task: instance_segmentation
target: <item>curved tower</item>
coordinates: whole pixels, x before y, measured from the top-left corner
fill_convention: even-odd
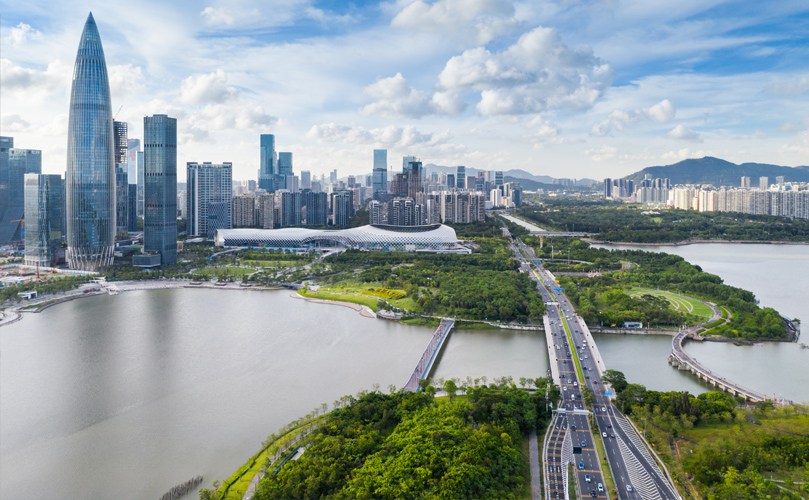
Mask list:
[[[91,12],[83,28],[74,69],[70,104],[68,134],[66,183],[65,187],[67,215],[67,259],[70,268],[92,271],[112,263],[115,232],[116,228],[113,124],[109,83],[104,55],[98,30]]]

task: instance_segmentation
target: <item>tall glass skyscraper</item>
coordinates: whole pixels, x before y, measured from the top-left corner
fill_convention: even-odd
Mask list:
[[[388,190],[387,173],[387,149],[375,149],[373,152],[373,194],[376,199],[378,193],[386,194]]]
[[[166,115],[155,115],[151,117],[144,117],[144,251],[160,253],[162,265],[174,265],[177,260],[177,120]]]
[[[83,29],[74,68],[69,114],[66,181],[67,233],[67,259],[70,268],[93,271],[112,263],[116,222],[113,124],[109,83],[103,48],[94,18],[90,13]]]
[[[273,134],[260,134],[260,166],[258,182],[258,187],[267,191],[271,192],[276,189],[275,180],[275,175],[278,173],[276,165],[276,160],[275,139]]]
[[[54,266],[61,246],[63,233],[63,224],[64,188],[61,175],[49,175],[33,173],[26,173],[24,177],[25,219],[26,224],[25,245],[25,263],[29,265]]]
[[[276,168],[276,186],[281,189],[287,189],[291,191],[295,189],[289,185],[287,177],[293,174],[292,153],[290,152],[279,152],[277,157]]]

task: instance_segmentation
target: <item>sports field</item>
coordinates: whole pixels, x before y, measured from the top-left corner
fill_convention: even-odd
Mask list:
[[[645,288],[630,288],[627,292],[630,296],[637,297],[647,294],[665,298],[670,304],[671,308],[677,311],[683,312],[701,317],[705,320],[707,320],[713,317],[713,312],[709,306],[696,299],[679,295],[665,291]]]

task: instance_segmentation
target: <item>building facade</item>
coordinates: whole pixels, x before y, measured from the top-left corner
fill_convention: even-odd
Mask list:
[[[82,32],[74,69],[69,112],[66,179],[67,233],[67,261],[71,269],[93,271],[112,264],[116,224],[114,145],[110,90],[104,53],[96,24],[90,13]]]
[[[160,253],[162,265],[174,265],[177,260],[177,120],[161,114],[157,114],[150,117],[144,117],[144,251]]]
[[[0,244],[6,244],[12,242],[23,242],[23,227],[21,222],[24,217],[25,208],[24,197],[24,176],[30,173],[41,174],[41,151],[17,148],[13,148],[13,138],[7,136],[0,144],[0,211],[2,215],[0,219]]]
[[[387,164],[387,149],[375,149],[373,152],[373,174],[372,185],[374,198],[378,197],[377,193],[384,194],[388,192]]]
[[[276,161],[275,138],[273,134],[262,134],[260,137],[260,168],[258,174],[258,187],[272,193],[276,189],[275,176],[277,174]]]
[[[232,227],[232,163],[226,162],[221,164],[188,162],[187,167],[187,228],[189,236],[206,236],[213,239],[216,229],[228,229]]]
[[[26,222],[25,243],[25,265],[55,266],[61,246],[64,232],[64,185],[61,175],[47,175],[32,173],[24,174],[24,190]]]

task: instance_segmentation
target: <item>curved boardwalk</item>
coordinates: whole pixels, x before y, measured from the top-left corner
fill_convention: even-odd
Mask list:
[[[672,350],[669,356],[669,363],[681,370],[687,370],[716,387],[735,396],[743,397],[749,401],[766,401],[766,395],[749,389],[727,379],[703,366],[683,350],[683,341],[690,335],[695,335],[698,330],[706,325],[721,319],[722,314],[719,308],[712,303],[689,297],[694,300],[698,300],[710,307],[714,315],[704,323],[679,332],[672,340]]]

